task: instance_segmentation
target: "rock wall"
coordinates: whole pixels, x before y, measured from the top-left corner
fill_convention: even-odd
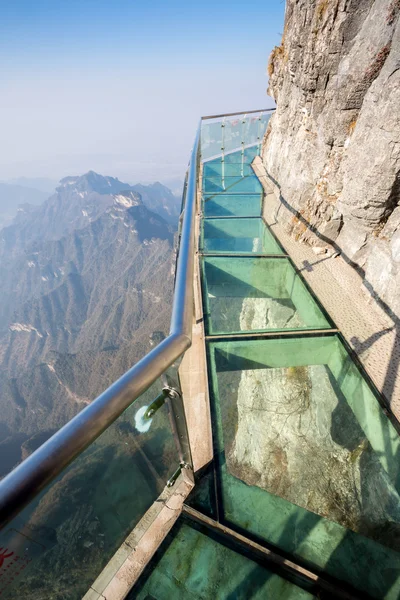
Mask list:
[[[400,315],[400,243],[400,69],[400,0],[287,0],[284,31],[281,45],[273,49],[268,66],[270,80],[268,92],[277,102],[277,110],[270,122],[264,142],[262,156],[267,172],[278,185],[284,210],[278,210],[278,217],[297,239],[315,245],[331,243],[347,258],[360,268],[370,291],[384,301],[395,314]]]

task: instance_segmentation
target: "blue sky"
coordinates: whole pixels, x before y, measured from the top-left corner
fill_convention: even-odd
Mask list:
[[[272,106],[272,101],[266,95],[267,80],[266,67],[270,50],[279,43],[283,27],[284,3],[280,0],[255,0],[249,5],[234,1],[208,1],[190,3],[179,0],[142,2],[132,0],[3,0],[0,9],[0,126],[2,141],[0,149],[0,179],[5,180],[19,176],[59,178],[68,174],[78,174],[91,169],[132,182],[161,180],[165,181],[183,176],[199,115]]]

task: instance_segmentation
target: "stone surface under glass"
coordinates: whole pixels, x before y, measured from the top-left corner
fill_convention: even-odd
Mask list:
[[[206,330],[207,334],[283,330],[312,329],[329,328],[330,324],[288,259],[283,258],[233,257],[203,257],[203,284]]]
[[[246,341],[212,342],[209,346],[212,400],[215,417],[214,429],[222,519],[264,539],[378,598],[397,599],[400,589],[400,504],[399,499],[400,447],[398,435],[337,336]]]

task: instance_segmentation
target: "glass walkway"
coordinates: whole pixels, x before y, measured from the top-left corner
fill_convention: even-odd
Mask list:
[[[201,162],[198,174],[189,172],[181,229],[171,335],[0,483],[1,532],[0,537],[0,597],[10,599],[26,597],[32,600],[108,600],[253,599],[367,598],[394,600],[400,599],[400,442],[398,426],[330,318],[263,218],[264,191],[250,164],[260,150],[270,113],[203,120],[200,140]],[[180,360],[187,349],[193,321],[193,271],[189,264],[197,250],[201,313],[193,322],[203,328],[212,434],[212,459],[195,471],[190,444],[194,432],[186,427]],[[177,517],[164,534],[123,593],[113,586],[119,569],[134,552],[187,474],[191,491]],[[192,234],[197,211],[198,235]]]
[[[222,137],[242,123],[203,123],[203,160],[213,150],[207,139],[222,139],[223,155],[203,161],[202,186],[202,220],[199,246],[214,450],[214,462],[203,472],[187,503],[205,516],[317,573],[334,587],[312,588],[317,597],[400,598],[400,501],[400,448],[398,434],[350,353],[340,334],[262,218],[263,190],[250,165],[259,151],[258,144],[232,151]],[[271,571],[248,549],[246,554],[236,548],[234,536],[211,534],[207,524],[192,521],[187,515],[180,521],[130,597],[163,600],[170,598],[312,598],[310,587]]]

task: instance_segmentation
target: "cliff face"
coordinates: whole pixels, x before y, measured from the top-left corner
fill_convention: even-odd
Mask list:
[[[314,244],[330,241],[335,243],[344,256],[360,266],[370,287],[396,314],[400,315],[400,225],[400,51],[400,0],[287,0],[284,34],[281,45],[273,50],[269,62],[270,86],[268,92],[276,101],[277,109],[269,125],[263,147],[263,160],[269,174],[279,186],[285,208],[277,215],[297,239]]]

